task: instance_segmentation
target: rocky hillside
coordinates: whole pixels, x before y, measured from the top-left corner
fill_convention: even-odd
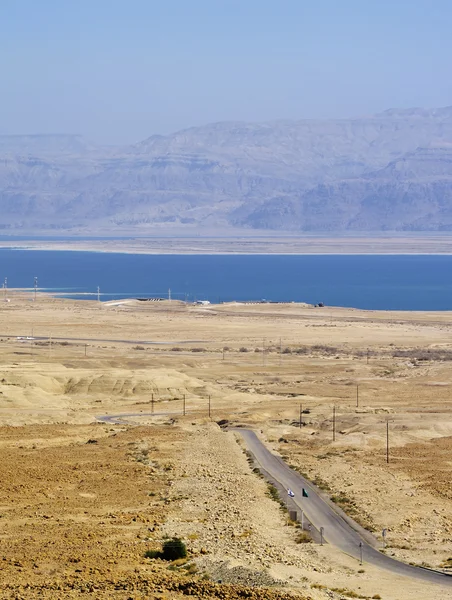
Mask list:
[[[279,121],[264,123],[217,123],[185,130],[166,136],[153,136],[133,146],[118,148],[95,147],[79,136],[63,135],[41,136],[0,136],[0,226],[4,231],[41,230],[127,231],[142,232],[159,229],[213,230],[252,229],[287,231],[323,231],[452,230],[452,107],[439,109],[392,110],[365,118],[319,121]]]

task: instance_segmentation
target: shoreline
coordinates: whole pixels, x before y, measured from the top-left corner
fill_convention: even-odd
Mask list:
[[[425,255],[440,256],[452,256],[452,238],[362,238],[305,238],[301,239],[271,238],[258,240],[250,238],[240,239],[209,238],[199,239],[195,238],[139,239],[81,240],[71,239],[54,241],[50,240],[0,240],[0,249],[32,251],[56,251],[151,255],[211,255],[228,256],[239,255],[324,256],[342,255],[347,256],[359,255],[380,256],[421,256]]]
[[[80,248],[57,248],[16,246],[6,247],[0,246],[0,250],[34,251],[53,252],[79,252],[105,254],[122,254],[139,255],[162,256],[452,256],[452,252],[372,252],[295,252],[291,253],[285,252],[228,252],[182,251],[168,252],[137,250],[116,250],[102,249]]]

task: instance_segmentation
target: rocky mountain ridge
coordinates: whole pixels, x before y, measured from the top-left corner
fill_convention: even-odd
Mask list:
[[[223,122],[188,129],[165,136],[153,136],[135,145],[115,148],[97,146],[76,135],[24,136],[0,135],[0,228],[6,231],[37,230],[97,231],[108,229],[113,235],[129,230],[140,232],[177,228],[190,232],[211,229],[227,232],[231,229],[326,232],[363,231],[452,231],[452,107],[436,109],[389,110],[377,115],[355,119],[287,121],[260,123]]]

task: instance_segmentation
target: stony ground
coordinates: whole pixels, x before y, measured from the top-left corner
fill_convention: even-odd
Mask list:
[[[278,503],[269,497],[266,483],[254,472],[233,433],[225,433],[213,422],[222,419],[254,427],[269,446],[311,477],[348,512],[378,533],[388,528],[387,551],[407,561],[445,569],[452,566],[450,462],[452,431],[450,314],[378,313],[337,309],[317,310],[295,305],[258,306],[186,307],[177,303],[152,306],[134,302],[111,306],[42,298],[35,304],[19,293],[0,309],[0,464],[0,541],[2,545],[1,598],[62,598],[66,597],[129,598],[228,597],[284,598],[291,593],[314,599],[381,596],[385,600],[413,600],[419,597],[446,600],[450,591],[427,587],[357,563],[326,546],[296,543],[297,529],[288,525]],[[179,565],[144,558],[145,550],[160,548],[165,535],[181,535],[189,548],[189,559]],[[121,424],[93,424],[99,415],[131,413]],[[391,464],[385,462],[386,419],[391,420]],[[32,332],[53,340],[20,341],[15,338]],[[336,440],[332,440],[332,406],[336,406]],[[300,407],[304,409],[302,428],[298,428]],[[143,345],[146,340],[158,341],[158,345]],[[72,338],[91,338],[89,344]]]
[[[168,526],[164,524],[170,514],[179,514],[182,493],[174,483],[174,468],[175,448],[182,447],[183,433],[171,427],[122,428],[98,426],[36,426],[1,429],[0,465],[1,491],[0,535],[2,551],[2,574],[0,592],[1,598],[69,598],[87,594],[93,598],[153,598],[187,596],[229,598],[246,597],[284,599],[288,595],[280,590],[262,591],[248,586],[257,582],[238,577],[234,587],[203,580],[197,575],[190,577],[184,567],[179,571],[168,571],[168,564],[144,558],[145,551],[159,546]],[[271,578],[262,576],[260,585],[274,584]],[[195,545],[188,536],[187,543]],[[193,548],[194,556],[200,553]]]
[[[288,521],[277,503],[268,496],[268,484],[252,472],[242,449],[235,440],[232,432],[224,433],[215,425],[199,428],[187,435],[178,467],[178,478],[173,490],[184,499],[181,505],[180,518],[173,516],[163,528],[171,535],[180,534],[191,540],[190,545],[194,552],[209,557],[197,559],[197,564],[218,579],[236,582],[239,576],[235,565],[247,564],[246,580],[257,584],[276,583],[267,573],[276,564],[293,569],[294,582],[300,582],[314,552],[310,545],[301,546],[295,543],[297,530],[287,526]],[[265,527],[261,526],[265,517]]]

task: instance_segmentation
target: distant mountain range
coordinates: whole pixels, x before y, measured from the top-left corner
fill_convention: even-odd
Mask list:
[[[153,136],[135,145],[117,148],[97,146],[76,135],[0,135],[0,229],[5,233],[67,231],[92,233],[108,231],[112,235],[128,232],[144,233],[165,230],[196,232],[213,230],[223,232],[261,230],[286,232],[409,231],[452,231],[452,107],[437,109],[389,110],[377,115],[353,119],[286,121],[258,123],[225,122],[187,129],[167,136]]]

